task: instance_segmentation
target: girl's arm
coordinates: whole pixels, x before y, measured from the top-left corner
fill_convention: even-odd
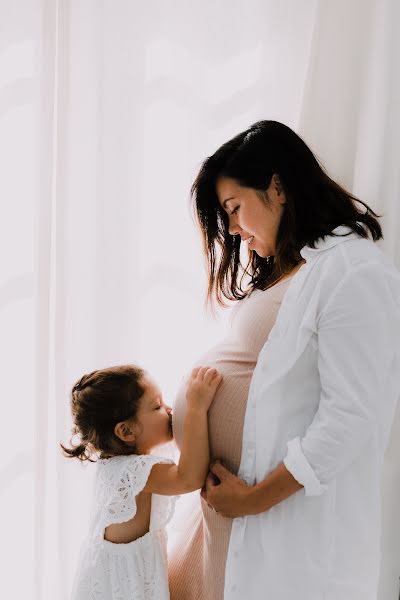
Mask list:
[[[208,470],[209,463],[208,418],[207,413],[219,385],[223,377],[214,369],[203,367],[193,370],[188,386],[186,395],[187,403],[187,409],[184,422],[184,431],[180,459],[178,464],[157,464],[153,466],[146,485],[143,491],[149,493],[154,493],[164,495],[173,495],[187,493],[203,487]]]

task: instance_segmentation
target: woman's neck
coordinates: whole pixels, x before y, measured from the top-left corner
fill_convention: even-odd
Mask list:
[[[272,284],[275,285],[278,283],[280,283],[285,280],[292,277],[301,267],[306,262],[304,258],[301,261],[294,266],[291,270],[283,274]]]

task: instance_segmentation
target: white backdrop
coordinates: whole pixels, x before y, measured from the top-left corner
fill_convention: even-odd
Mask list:
[[[2,413],[0,500],[4,519],[1,544],[7,558],[0,594],[8,599],[67,600],[79,546],[86,528],[93,471],[62,459],[56,443],[67,439],[69,428],[68,392],[74,380],[89,369],[137,360],[156,375],[171,402],[180,379],[197,356],[223,334],[224,318],[214,320],[202,310],[206,285],[200,240],[189,212],[189,188],[202,160],[228,139],[258,119],[280,119],[300,133],[335,177],[384,215],[385,248],[400,268],[400,141],[400,42],[395,30],[400,20],[400,3],[396,0],[249,0],[189,1],[83,0],[0,0],[0,196],[2,204],[0,294]],[[400,563],[400,421],[398,417],[387,455],[383,485],[384,525],[380,600],[398,600]]]

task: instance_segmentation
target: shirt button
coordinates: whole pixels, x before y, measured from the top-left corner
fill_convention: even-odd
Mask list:
[[[231,587],[231,591],[234,592],[236,591],[236,587],[238,586],[234,585]]]
[[[239,556],[239,554],[236,550],[234,553],[234,557],[236,560]]]

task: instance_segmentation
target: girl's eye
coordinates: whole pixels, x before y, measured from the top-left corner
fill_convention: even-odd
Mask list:
[[[232,210],[231,215],[236,214],[238,212],[239,208],[239,206],[236,206],[238,207],[234,207],[236,208]]]

